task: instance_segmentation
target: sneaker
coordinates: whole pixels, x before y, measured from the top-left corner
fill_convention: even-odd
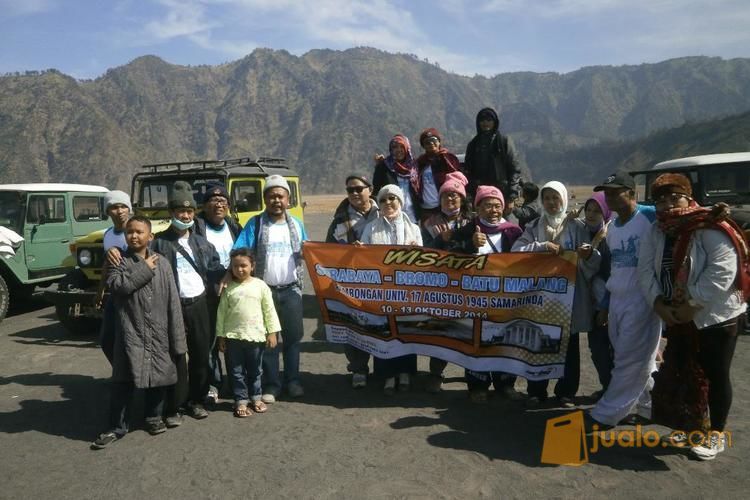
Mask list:
[[[725,438],[723,433],[713,431],[709,433],[708,440],[701,445],[693,447],[690,450],[693,456],[703,461],[713,460],[717,455],[725,450]]]
[[[188,404],[188,412],[191,417],[198,420],[207,418],[209,414],[202,404],[192,402]]]
[[[395,393],[395,389],[396,381],[395,377],[390,377],[385,380],[384,387],[384,394],[388,396],[393,396]]]
[[[410,388],[410,375],[407,373],[400,373],[398,379],[398,392],[407,392]]]
[[[689,446],[688,437],[686,433],[681,431],[669,433],[660,437],[660,440],[663,446],[669,446],[677,448],[683,448]]]
[[[600,389],[590,394],[587,398],[588,399],[593,403],[595,403],[599,401],[604,394],[605,390],[604,389]]]
[[[501,396],[506,399],[513,401],[517,401],[523,399],[523,395],[517,391],[516,391],[514,387],[510,386],[504,386],[498,391]]]
[[[426,392],[433,394],[440,393],[442,389],[443,377],[438,375],[430,375],[426,385]]]
[[[290,397],[294,398],[298,398],[304,396],[304,390],[302,386],[299,382],[290,382],[287,387],[287,392]]]
[[[213,387],[211,387],[208,392],[205,398],[205,404],[208,406],[213,406],[217,404],[219,400],[219,395],[217,390]]]
[[[367,379],[367,375],[360,373],[354,373],[352,376],[352,388],[357,389],[366,387]]]
[[[118,440],[122,436],[118,436],[114,431],[111,431],[100,434],[99,436],[91,445],[91,449],[96,450],[103,449]]]
[[[152,421],[146,422],[146,428],[147,432],[151,435],[157,435],[166,432],[167,428],[164,422],[160,419]]]
[[[175,428],[179,426],[183,423],[183,418],[180,413],[176,413],[176,414],[165,417],[166,428]]]
[[[577,406],[572,398],[564,397],[558,397],[557,400],[558,406],[562,408],[569,409],[575,408]]]
[[[262,402],[266,404],[272,404],[276,402],[276,396],[272,393],[265,393],[267,394],[262,394],[261,399]]]

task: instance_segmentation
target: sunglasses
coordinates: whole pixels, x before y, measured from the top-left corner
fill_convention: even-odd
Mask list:
[[[368,186],[346,186],[346,191],[348,194],[361,193],[364,191],[362,190],[368,189]]]
[[[439,139],[438,138],[433,136],[425,139],[424,142],[425,146],[427,144],[435,144],[439,143]]]
[[[381,203],[386,201],[389,202],[393,202],[399,199],[397,198],[399,197],[392,195],[390,195],[379,199],[379,203],[380,201]]]

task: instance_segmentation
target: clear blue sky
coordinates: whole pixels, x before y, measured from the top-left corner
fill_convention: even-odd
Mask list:
[[[726,57],[750,57],[750,0],[435,0],[431,1],[371,0],[183,0],[0,0],[0,73],[55,68],[77,78],[92,78],[145,54],[154,54],[174,64],[218,64],[239,59],[260,47],[283,49],[299,56],[315,48],[344,49],[356,46],[371,46],[390,52],[412,53],[440,64],[443,69],[466,75],[481,74],[489,76],[510,71],[567,72],[584,66],[636,64],[689,55],[705,55]]]

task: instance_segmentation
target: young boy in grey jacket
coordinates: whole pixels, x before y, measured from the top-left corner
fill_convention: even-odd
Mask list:
[[[150,251],[147,246],[153,238],[150,220],[136,215],[126,224],[126,239],[128,248],[119,265],[111,269],[107,277],[107,286],[111,292],[115,308],[115,335],[112,366],[110,414],[109,418],[110,430],[100,435],[92,445],[92,449],[102,449],[124,436],[128,431],[129,410],[134,389],[144,389],[144,407],[147,431],[153,435],[162,433],[167,429],[162,419],[165,387],[176,384],[177,378],[176,358],[185,354],[187,348],[178,293],[170,265],[157,254]]]

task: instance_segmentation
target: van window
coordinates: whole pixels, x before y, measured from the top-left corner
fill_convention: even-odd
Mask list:
[[[236,212],[250,212],[261,211],[263,208],[263,202],[261,188],[261,184],[259,180],[251,181],[235,181],[232,185],[232,191],[231,195],[232,201],[232,206]]]
[[[73,216],[76,221],[93,221],[104,220],[106,216],[104,213],[103,204],[103,198],[96,196],[75,196],[73,199]]]
[[[66,222],[65,203],[65,197],[61,195],[33,195],[29,197],[26,223],[34,224],[45,223]]]

